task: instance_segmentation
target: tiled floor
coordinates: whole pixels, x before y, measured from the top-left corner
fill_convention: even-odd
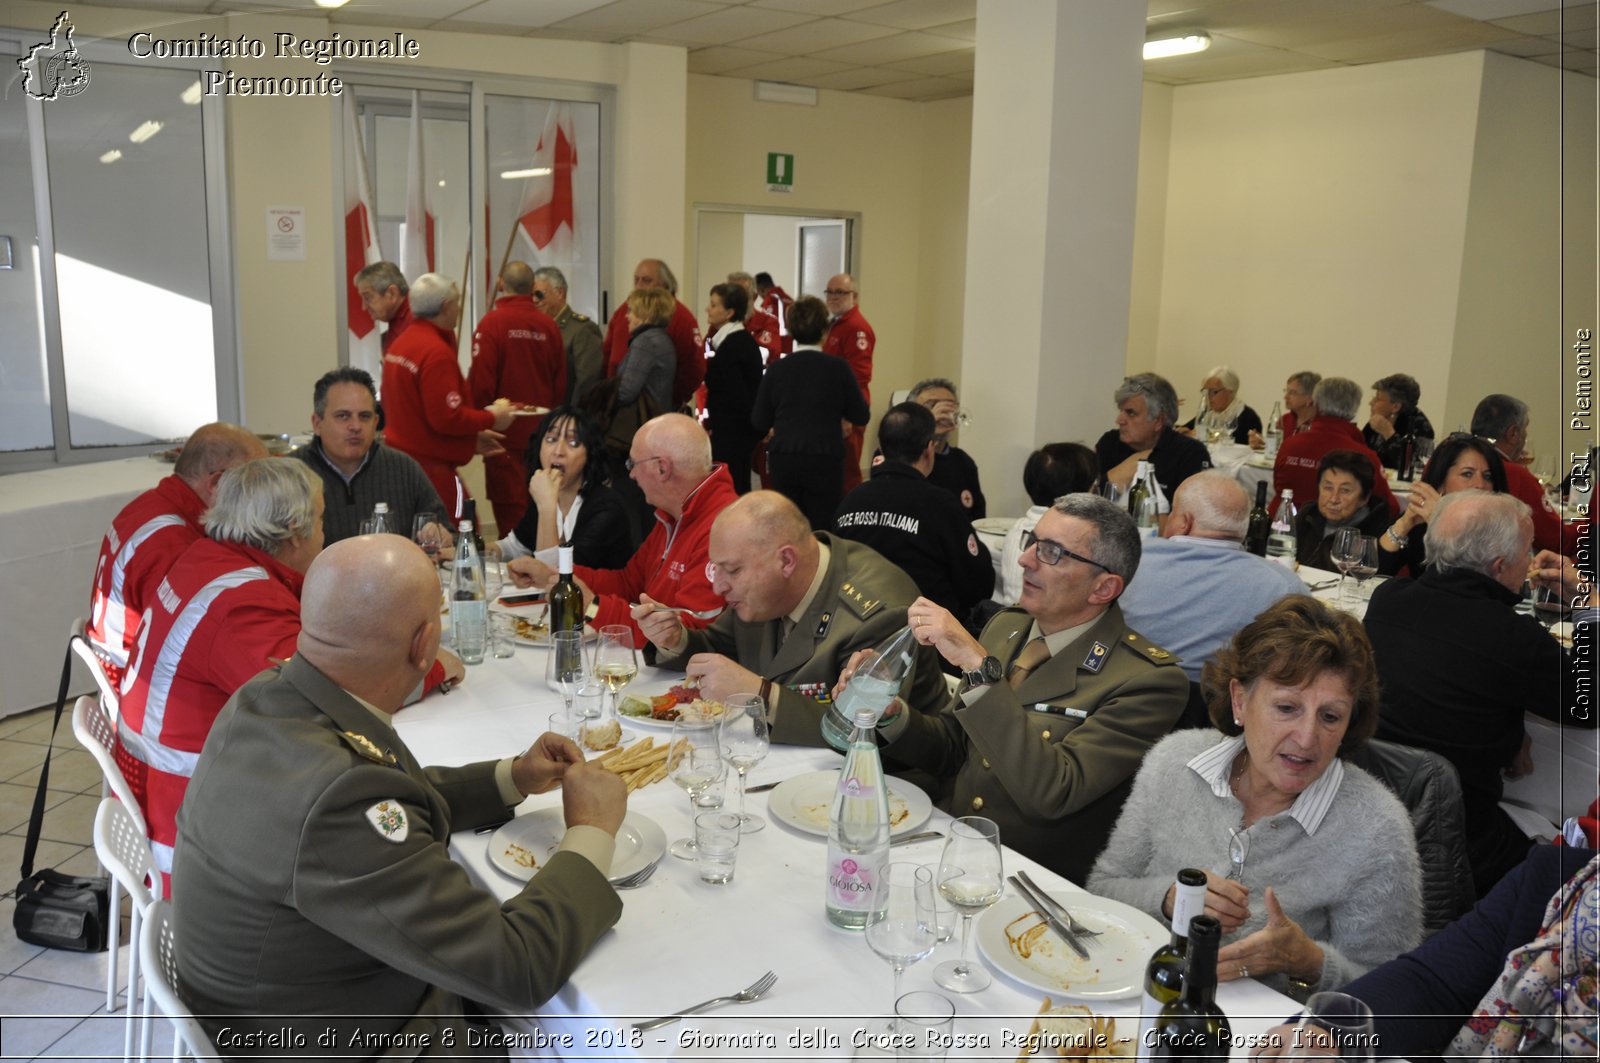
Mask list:
[[[115,1014],[106,1013],[105,976],[109,953],[83,954],[44,949],[18,942],[12,929],[13,899],[0,900],[0,1060],[121,1060],[123,1051],[124,1013],[121,1002]],[[99,765],[78,744],[70,728],[70,705],[56,736],[42,836],[35,859],[35,868],[54,866],[69,874],[97,874],[99,869],[92,847],[92,828],[101,788]],[[0,881],[8,890],[16,881],[40,767],[44,762],[53,708],[0,719]],[[127,901],[124,895],[118,980],[125,985],[128,940]],[[165,1023],[154,1032],[157,1051],[170,1046]]]

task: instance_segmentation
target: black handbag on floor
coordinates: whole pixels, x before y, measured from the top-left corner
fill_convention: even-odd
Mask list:
[[[13,921],[17,939],[39,946],[70,951],[95,952],[106,950],[109,934],[109,877],[68,876],[50,868],[34,873],[33,863],[42,827],[53,739],[64,709],[73,655],[69,645],[62,673],[49,746],[41,771],[24,850]]]

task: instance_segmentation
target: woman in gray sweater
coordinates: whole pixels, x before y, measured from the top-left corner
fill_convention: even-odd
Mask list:
[[[630,335],[629,347],[617,367],[619,382],[617,400],[619,406],[630,404],[643,392],[654,402],[657,414],[672,411],[672,387],[677,367],[676,350],[666,330],[676,306],[676,299],[664,289],[636,289],[629,297],[626,304]]]
[[[1175,873],[1186,866],[1209,870],[1205,912],[1221,920],[1225,936],[1218,960],[1219,980],[1249,977],[1300,998],[1313,989],[1334,989],[1416,945],[1421,935],[1420,873],[1411,823],[1399,801],[1376,779],[1338,758],[1374,733],[1379,702],[1371,649],[1359,622],[1304,595],[1287,597],[1255,618],[1204,668],[1204,685],[1217,731],[1187,730],[1170,735],[1146,755],[1119,821],[1088,882],[1089,889],[1170,920]]]

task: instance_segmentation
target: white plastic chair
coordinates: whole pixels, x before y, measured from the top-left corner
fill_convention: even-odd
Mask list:
[[[119,693],[106,670],[105,662],[86,635],[86,620],[79,618],[73,621],[69,634],[69,644],[73,652],[82,660],[95,682],[100,693],[101,708],[114,723],[119,709]]]
[[[166,900],[155,900],[147,911],[140,938],[140,952],[145,973],[147,1007],[151,997],[174,1028],[173,1060],[180,1058],[180,1053],[186,1051],[191,1058],[204,1061],[221,1060],[220,1052],[179,996],[176,947],[171,918],[171,903]]]
[[[138,987],[140,968],[140,933],[143,916],[149,905],[161,895],[161,876],[154,864],[148,840],[137,819],[137,807],[132,813],[117,799],[107,797],[100,803],[94,825],[94,846],[102,864],[129,895],[131,903],[130,951],[127,976],[127,998],[124,1061],[135,1060]]]
[[[105,789],[121,803],[141,834],[148,840],[148,829],[135,796],[115,760],[113,751],[115,740],[112,722],[93,696],[82,696],[75,703],[72,715],[73,732],[79,742],[94,758],[101,767]],[[118,952],[115,942],[120,935],[113,934],[107,969],[107,1013],[116,1012]],[[114,916],[120,912],[119,881],[113,874],[109,890],[109,910]]]

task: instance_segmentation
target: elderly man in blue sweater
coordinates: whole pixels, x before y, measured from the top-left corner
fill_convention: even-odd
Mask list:
[[[1229,474],[1213,470],[1197,473],[1182,482],[1172,501],[1172,510],[1160,539],[1146,540],[1137,576],[1120,597],[1123,614],[1133,627],[1181,658],[1181,667],[1192,681],[1198,682],[1202,665],[1262,611],[1286,595],[1308,593],[1305,585],[1292,571],[1247,552],[1243,547],[1250,504],[1243,487]]]

